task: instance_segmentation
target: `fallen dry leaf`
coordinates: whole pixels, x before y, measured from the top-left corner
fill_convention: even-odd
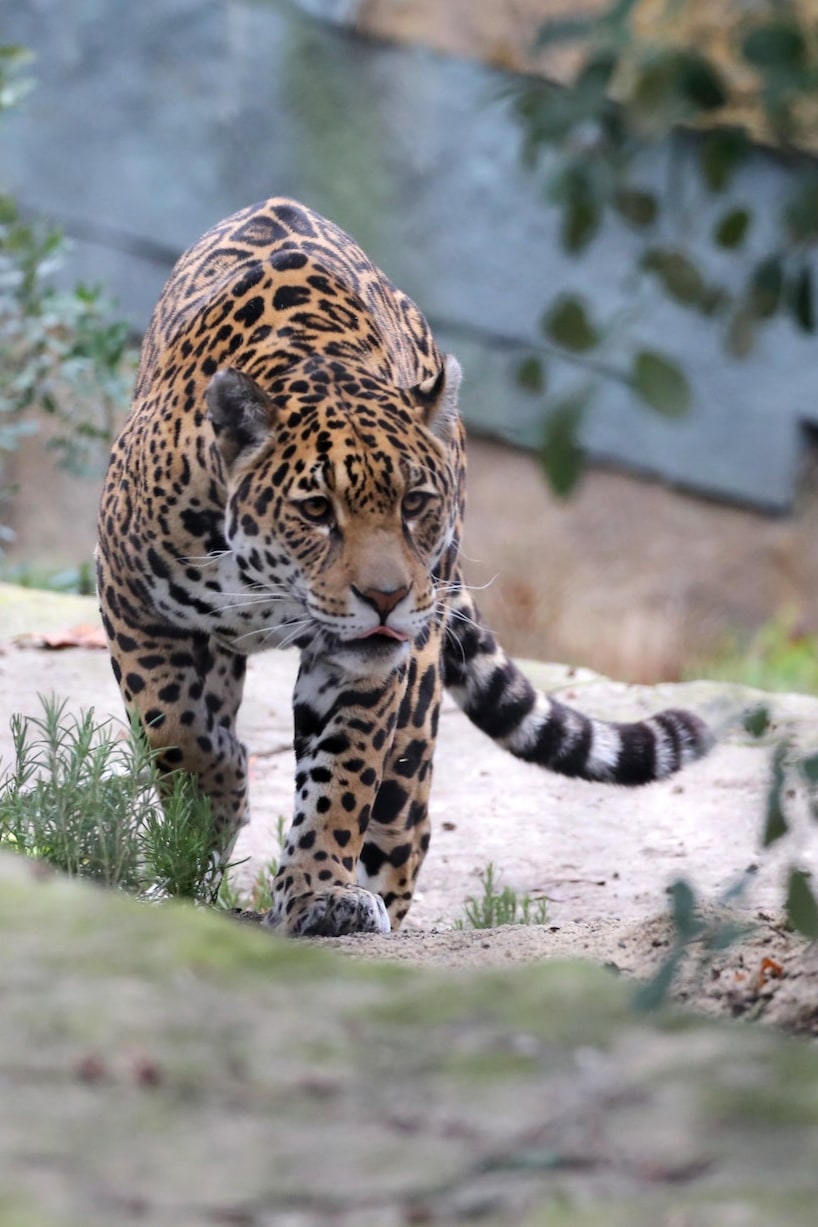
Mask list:
[[[771,957],[765,956],[761,961],[760,967],[757,976],[757,986],[760,991],[767,984],[770,979],[776,979],[784,977],[784,969],[781,963]]]
[[[16,636],[14,642],[19,647],[52,650],[60,650],[68,648],[106,649],[107,643],[103,629],[96,624],[78,624],[59,631],[48,633],[29,632]]]

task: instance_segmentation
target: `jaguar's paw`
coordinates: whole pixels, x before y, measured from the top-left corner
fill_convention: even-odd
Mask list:
[[[355,885],[338,885],[316,892],[277,901],[264,918],[263,925],[291,936],[338,936],[355,933],[388,933],[391,928],[388,912],[381,897]]]

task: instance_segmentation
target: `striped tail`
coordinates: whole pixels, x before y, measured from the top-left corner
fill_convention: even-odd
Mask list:
[[[482,625],[479,613],[467,592],[461,590],[453,595],[444,643],[444,683],[471,722],[515,756],[565,776],[626,785],[638,785],[664,778],[707,753],[713,738],[704,722],[688,711],[671,709],[634,723],[616,723],[593,719],[537,691],[498,643],[492,632]]]

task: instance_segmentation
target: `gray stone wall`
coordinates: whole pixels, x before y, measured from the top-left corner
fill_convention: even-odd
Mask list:
[[[559,248],[554,217],[542,205],[541,186],[518,167],[518,135],[501,98],[504,76],[481,66],[415,49],[376,44],[314,20],[282,0],[145,0],[139,5],[110,0],[0,0],[1,37],[33,48],[39,85],[22,110],[0,123],[0,189],[14,191],[26,206],[60,220],[77,241],[67,276],[109,286],[136,327],[143,326],[175,255],[218,218],[270,193],[296,195],[346,227],[427,313],[444,346],[457,352],[465,368],[464,411],[472,426],[525,446],[536,445],[541,430],[540,405],[514,385],[513,370],[538,339],[542,308],[560,288],[584,293],[603,316],[630,303],[624,287],[634,236],[612,222],[582,260],[566,260]],[[694,410],[681,422],[664,421],[634,404],[626,389],[609,384],[587,422],[585,438],[590,454],[710,495],[776,509],[786,508],[794,495],[804,424],[817,420],[815,342],[775,324],[748,360],[727,360],[711,325],[659,298],[642,304],[632,342],[660,347],[683,363],[693,384]],[[762,221],[754,228],[760,236],[780,197],[786,170],[760,153],[744,172]],[[553,366],[551,389],[570,388],[579,378],[575,369]],[[663,173],[661,152],[644,173],[648,182]]]

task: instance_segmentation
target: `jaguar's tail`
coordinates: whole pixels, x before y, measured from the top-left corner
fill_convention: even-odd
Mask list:
[[[706,753],[713,739],[705,723],[689,711],[670,709],[634,723],[605,722],[587,716],[537,691],[483,624],[469,593],[462,589],[453,594],[445,636],[444,657],[444,679],[446,687],[472,722],[515,756],[566,776],[629,785],[638,785],[666,777]]]

